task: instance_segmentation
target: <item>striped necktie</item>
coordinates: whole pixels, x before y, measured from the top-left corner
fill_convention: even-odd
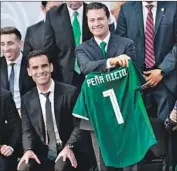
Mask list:
[[[148,10],[148,12],[146,22],[145,40],[145,62],[146,68],[152,68],[155,64],[154,47],[154,31],[153,16],[152,11],[153,5],[148,5],[146,6]]]

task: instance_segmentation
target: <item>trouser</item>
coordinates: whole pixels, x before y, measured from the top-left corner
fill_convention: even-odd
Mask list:
[[[136,164],[125,168],[119,168],[109,167],[105,166],[105,164],[102,158],[101,152],[99,147],[95,133],[92,130],[91,135],[92,143],[94,151],[96,158],[97,165],[98,169],[98,171],[138,171],[137,165]]]
[[[68,158],[66,161],[61,160],[63,159],[61,158],[55,163],[56,162],[49,160],[46,156],[45,158],[43,157],[39,157],[39,159],[41,163],[42,164],[38,164],[34,159],[30,159],[28,164],[27,165],[24,161],[21,165],[20,164],[19,171],[73,171],[74,169],[71,165],[70,161],[69,160]]]
[[[0,155],[0,171],[15,171],[16,169],[17,159],[14,157],[6,157],[2,155]]]

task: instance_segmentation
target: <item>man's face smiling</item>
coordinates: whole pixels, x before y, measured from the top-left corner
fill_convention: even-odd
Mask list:
[[[91,32],[94,36],[94,37],[98,37],[99,39],[103,39],[108,35],[109,31],[109,21],[104,10],[102,9],[92,9],[94,10],[89,10],[87,14],[88,21],[88,25]]]
[[[1,51],[3,55],[6,59],[6,60],[14,62],[12,61],[15,61],[17,59],[20,53],[20,50],[22,46],[22,43],[15,34],[2,34],[1,37]]]
[[[48,58],[44,55],[43,55],[39,57],[37,56],[38,57],[33,57],[29,59],[29,65],[27,69],[28,69],[28,73],[30,77],[31,76],[34,81],[35,82],[37,86],[42,87],[48,86],[50,83],[51,78],[51,74],[53,71],[53,65],[49,63]]]

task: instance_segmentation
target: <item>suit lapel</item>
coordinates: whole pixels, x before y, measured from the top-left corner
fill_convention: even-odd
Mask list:
[[[95,58],[95,60],[100,60],[105,58],[103,56],[101,50],[99,46],[95,40],[93,36],[89,41],[90,41],[89,44],[94,50],[94,54],[93,58]]]
[[[1,66],[1,74],[0,72],[1,76],[1,86],[5,89],[9,89],[8,73],[8,70],[6,61],[4,57],[2,57],[1,64],[0,68]]]
[[[164,2],[157,2],[157,10],[156,14],[155,27],[155,31],[154,36],[155,38],[158,29],[163,16],[165,12],[165,9],[166,7]]]
[[[60,92],[62,91],[57,83],[55,83],[54,96],[54,109],[56,121],[58,129],[59,130],[60,130],[59,127],[60,123],[59,125],[60,121],[60,116],[62,104],[62,96]]]
[[[45,142],[45,132],[44,121],[42,113],[42,109],[41,108],[38,92],[36,87],[33,91],[33,94],[32,94],[30,102],[31,102],[30,106],[32,106],[31,109],[32,111],[30,117],[31,117],[31,121],[34,126],[35,129],[37,133],[40,137],[42,142],[46,143]]]
[[[69,39],[71,44],[75,45],[73,31],[72,32],[72,27],[70,18],[68,8],[67,10],[67,6],[68,5],[64,4],[63,10],[61,14],[63,15],[58,16],[62,18],[62,27],[64,27],[68,38]]]
[[[117,41],[114,40],[114,36],[115,35],[111,34],[110,39],[108,43],[108,46],[106,56],[107,58],[115,56],[114,55],[118,45]]]
[[[43,42],[44,38],[43,40],[44,36],[43,37],[44,33],[44,23],[45,25],[44,21],[45,20],[41,21],[40,25],[40,29],[37,29],[41,32],[39,32],[40,38],[42,41],[40,42]],[[39,48],[41,46],[39,43]],[[38,39],[39,39],[39,38],[38,37]],[[37,42],[38,42],[38,41],[37,40]]]
[[[135,11],[138,24],[139,25],[140,33],[143,39],[144,39],[144,28],[143,17],[142,13],[143,15],[142,8],[142,3],[141,2],[138,2],[134,3],[135,7]]]
[[[26,72],[27,73],[26,69],[27,71],[25,61],[23,60],[25,60],[23,55],[20,68],[19,82],[19,86],[20,92],[21,92],[23,84],[23,83],[25,76]]]

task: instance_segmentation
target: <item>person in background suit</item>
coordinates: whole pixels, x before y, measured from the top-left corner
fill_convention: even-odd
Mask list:
[[[82,1],[68,1],[58,7],[51,10],[46,14],[46,19],[44,33],[44,39],[43,48],[49,53],[54,65],[54,78],[59,81],[73,85],[80,88],[83,82],[84,78],[83,74],[80,72],[75,55],[75,47],[86,40],[90,39],[92,35],[90,32],[87,24],[86,11],[87,4]],[[110,27],[114,30],[113,24]]]
[[[44,30],[44,38],[43,47],[50,55],[53,61],[54,67],[54,78],[59,81],[70,84],[80,87],[84,79],[83,75],[80,75],[75,59],[75,47],[82,42],[89,39],[92,36],[88,28],[85,12],[87,4],[83,3],[83,1],[69,1],[49,11],[46,15],[46,20]]]
[[[175,105],[172,111],[173,112],[171,112],[169,117],[173,125],[172,130],[173,130],[172,135],[173,133],[172,139],[173,137],[172,142],[172,157],[173,161],[172,159],[172,164],[174,168],[173,167],[174,171],[176,167],[177,170],[177,155],[176,157],[177,153],[177,145],[176,147],[177,141],[177,100],[175,104]]]
[[[172,147],[171,151],[172,159],[171,163],[172,165],[172,169],[170,170],[174,171],[172,170],[176,171],[174,170],[177,169],[177,145],[176,147],[177,141],[177,100],[176,102],[173,109],[169,115],[165,122],[165,126],[171,136],[172,140],[171,143]]]
[[[177,85],[177,75],[176,77],[177,66],[176,64],[177,60],[177,2],[162,2],[148,1],[146,2],[129,2],[122,5],[120,11],[117,24],[117,28],[116,32],[118,35],[132,39],[135,43],[136,57],[136,63],[142,71],[147,82],[145,86],[146,88],[143,92],[146,106],[150,117],[157,118],[158,122],[163,126],[164,121],[173,108],[176,99]],[[166,152],[161,148],[165,147],[158,146],[163,150],[160,150],[155,156],[163,156]],[[163,132],[156,129],[157,136],[165,134],[165,129]],[[159,143],[166,140],[161,140],[157,142]],[[160,151],[164,151],[161,153]]]
[[[22,101],[22,140],[24,151],[25,152],[18,165],[18,170],[23,171],[29,171],[38,170],[47,171],[51,170],[64,171],[71,171],[73,166],[75,169],[77,166],[77,161],[74,152],[76,145],[80,135],[79,125],[75,121],[75,128],[74,125],[74,121],[72,115],[72,110],[78,95],[78,91],[75,87],[63,83],[55,82],[51,77],[51,73],[53,70],[53,65],[49,61],[47,54],[41,50],[37,50],[31,52],[28,57],[28,73],[32,78],[37,85],[33,89],[23,96]]]
[[[151,96],[151,101],[154,102],[153,104],[157,105],[157,117],[163,121],[167,118],[168,113],[172,110],[175,102],[175,96],[177,89],[177,81],[176,72],[177,68],[176,64],[177,58],[175,54],[177,53],[177,2],[152,2],[129,2],[122,5],[119,15],[116,33],[121,36],[130,38],[135,42],[136,58],[136,63],[142,71],[146,79],[148,88],[147,90],[148,96]]]
[[[26,62],[25,58],[20,50],[22,46],[21,35],[20,31],[17,28],[13,27],[5,27],[1,28],[1,49],[3,56],[0,60],[0,78],[1,82],[0,83],[1,87],[5,89],[10,90],[13,96],[14,102],[15,100],[16,107],[20,113],[21,103],[21,96],[23,95],[31,89],[34,85],[34,83],[27,73]]]
[[[23,52],[26,57],[28,56],[29,52],[34,51],[32,50],[42,49],[43,38],[44,24],[45,19],[40,21],[39,22],[32,25],[28,27],[26,33],[25,37],[24,46]],[[41,1],[41,10],[46,16],[46,12],[50,10],[52,8],[58,6],[64,2],[61,1]]]
[[[175,125],[176,127],[177,119],[177,100],[172,111],[169,116],[170,119],[174,124],[175,129],[174,127],[175,131],[176,129]]]
[[[3,171],[10,171],[8,170],[14,171],[15,165],[17,161],[17,158],[19,154],[19,150],[21,142],[21,121],[15,106],[15,104],[12,98],[12,96],[10,92],[6,90],[1,88],[0,91],[0,103],[1,107],[0,118],[0,170]],[[7,136],[8,133],[8,138]]]
[[[76,49],[76,55],[80,69],[81,73],[85,75],[91,72],[98,71],[104,71],[107,69],[113,68],[117,66],[128,66],[128,61],[131,57],[135,61],[135,49],[133,41],[127,38],[123,38],[114,34],[110,32],[108,22],[109,24],[109,16],[110,14],[107,7],[103,4],[94,2],[88,5],[86,12],[88,24],[90,30],[93,35],[91,39],[86,41],[79,45]],[[85,130],[89,130],[91,133],[92,143],[96,158],[98,170],[101,171],[117,171],[122,169],[107,167],[104,163],[101,154],[93,128],[90,124],[90,122],[85,120],[81,120],[80,125],[80,129]],[[130,166],[128,169],[131,170]]]

